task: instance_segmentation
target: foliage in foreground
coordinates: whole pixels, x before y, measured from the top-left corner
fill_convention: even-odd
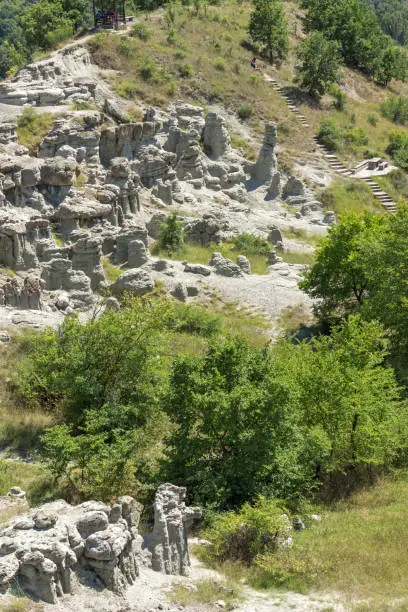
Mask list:
[[[208,553],[211,560],[219,562],[228,561],[239,561],[249,565],[253,562],[257,555],[275,551],[279,536],[284,532],[287,525],[284,515],[285,510],[279,501],[259,496],[253,505],[246,503],[236,512],[231,511],[216,515],[211,522],[210,527],[206,530],[205,535],[211,543]]]
[[[81,325],[76,319],[67,319],[59,333],[49,330],[28,339],[28,355],[15,381],[28,406],[50,409],[59,422],[43,434],[42,454],[53,476],[68,483],[78,496],[97,496],[104,499],[125,491],[146,497],[160,479],[168,478],[189,488],[193,500],[215,508],[233,508],[261,494],[294,500],[318,490],[323,479],[369,465],[391,465],[403,446],[406,417],[392,370],[383,366],[387,346],[380,325],[352,319],[329,336],[297,345],[285,340],[276,347],[251,348],[244,340],[221,337],[218,319],[202,310],[157,299],[132,301],[119,312],[106,312],[100,319]],[[193,351],[196,340],[190,334],[201,334],[201,350]],[[182,357],[180,341],[185,343],[184,354],[197,357]]]
[[[169,393],[165,401],[165,409],[171,421],[177,425],[169,441],[169,460],[168,473],[178,482],[188,487],[195,501],[221,508],[234,507],[259,494],[286,499],[294,499],[302,493],[309,494],[319,487],[321,478],[340,471],[353,471],[358,465],[381,465],[392,462],[401,447],[406,418],[405,409],[398,400],[398,391],[393,371],[382,366],[386,351],[386,343],[379,325],[352,319],[334,331],[330,337],[318,337],[311,342],[297,345],[285,341],[274,349],[250,349],[244,342],[224,340],[213,343],[203,357],[176,360],[172,372]]]
[[[396,215],[376,215],[367,213],[364,217],[353,215],[343,218],[339,225],[331,229],[328,236],[318,251],[316,262],[306,274],[301,286],[313,297],[319,299],[317,310],[322,318],[338,317],[357,312],[366,320],[378,320],[384,325],[391,340],[393,354],[400,353],[406,355],[408,334],[408,313],[407,309],[408,293],[405,271],[408,265],[408,208],[401,204]]]
[[[160,397],[166,391],[168,364],[168,346],[173,333],[196,332],[209,336],[217,330],[218,322],[216,317],[197,309],[172,305],[167,302],[136,300],[117,313],[107,312],[99,319],[83,325],[76,319],[66,319],[59,333],[49,330],[27,339],[28,357],[20,369],[16,382],[28,406],[35,408],[42,407],[60,418],[60,423],[49,429],[43,437],[43,455],[55,478],[63,478],[83,496],[92,495],[107,499],[120,492],[139,491],[141,483],[151,485],[158,468],[158,460],[162,454],[162,441],[169,421],[160,409]]]

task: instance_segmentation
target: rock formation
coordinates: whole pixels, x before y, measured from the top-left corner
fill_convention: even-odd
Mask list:
[[[128,585],[134,583],[139,574],[139,568],[142,563],[149,563],[150,554],[147,549],[142,550],[143,539],[138,533],[138,525],[143,506],[129,496],[120,497],[110,505],[91,500],[74,507],[62,500],[48,503],[22,514],[28,508],[24,492],[14,486],[7,496],[0,497],[0,510],[12,507],[15,514],[21,513],[10,520],[7,526],[0,529],[0,590],[4,592],[18,584],[27,595],[54,605],[64,595],[74,592],[77,575],[91,586],[104,587],[120,595],[124,594]],[[153,569],[166,573],[186,575],[190,565],[187,541],[187,529],[194,519],[202,517],[200,509],[185,507],[186,489],[169,484],[165,484],[158,488],[154,505],[155,522],[151,541]]]
[[[185,488],[166,483],[160,486],[157,491],[154,503],[154,527],[152,537],[152,568],[157,571],[163,572],[167,574],[175,574],[188,575],[190,564],[188,549],[187,535],[188,529],[195,519],[201,518],[202,514],[200,509],[195,507],[187,507],[185,503],[186,493]]]
[[[240,150],[234,149],[223,117],[218,111],[205,114],[203,108],[178,101],[170,105],[166,112],[147,108],[142,121],[133,121],[120,101],[99,76],[86,47],[73,45],[55,53],[49,58],[26,66],[11,79],[0,84],[0,102],[17,107],[28,104],[34,107],[62,105],[52,127],[39,146],[35,156],[17,142],[16,124],[7,120],[0,124],[0,265],[13,270],[0,283],[0,305],[8,307],[54,310],[70,313],[72,308],[89,310],[99,298],[98,293],[109,285],[103,272],[102,255],[114,264],[124,267],[123,274],[111,287],[112,294],[119,296],[128,291],[139,295],[152,290],[154,283],[152,273],[158,272],[170,277],[176,274],[174,267],[161,260],[151,260],[148,250],[149,241],[157,239],[160,226],[171,208],[183,209],[186,241],[206,246],[223,242],[244,231],[246,219],[255,204],[250,191],[259,191],[260,200],[274,199],[273,210],[277,209],[282,196],[302,221],[328,225],[336,221],[332,214],[326,214],[300,180],[277,172],[275,149],[277,136],[275,124],[267,124],[263,144],[255,164],[247,161]],[[236,263],[221,256],[213,257],[211,265],[216,273],[228,276],[244,276],[250,268],[242,257]],[[197,286],[181,288],[171,281],[166,288],[179,299],[196,294]],[[265,205],[262,220],[253,215],[253,225],[266,236],[269,222]],[[77,101],[89,101],[94,108],[76,111],[65,105]],[[189,273],[198,273],[198,268],[191,267]],[[210,271],[203,267],[200,274]]]
[[[265,129],[264,141],[257,160],[252,169],[251,174],[254,181],[262,183],[271,183],[276,169],[276,164],[277,164],[275,152],[274,153],[277,139],[277,130],[275,124],[268,124]]]

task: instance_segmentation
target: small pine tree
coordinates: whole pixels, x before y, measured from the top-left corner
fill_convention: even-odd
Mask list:
[[[249,33],[253,41],[260,43],[265,49],[271,61],[275,62],[279,60],[283,60],[286,56],[289,48],[288,28],[284,13],[282,2],[279,0],[254,0],[254,8],[251,15],[249,27]]]
[[[184,224],[178,220],[177,213],[174,212],[167,216],[165,220],[161,225],[159,231],[159,244],[162,249],[166,249],[169,253],[178,251],[184,246]]]
[[[310,34],[304,42],[300,45],[297,55],[299,63],[296,67],[297,75],[297,80],[301,87],[307,90],[310,95],[319,99],[326,92],[330,85],[338,82],[340,78],[340,67],[341,63],[340,46],[337,41],[327,40],[322,32],[317,31]]]

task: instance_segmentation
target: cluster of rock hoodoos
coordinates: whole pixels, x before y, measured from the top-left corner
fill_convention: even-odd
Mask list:
[[[119,295],[126,291],[142,294],[152,290],[154,283],[152,273],[166,266],[149,256],[148,245],[157,238],[160,226],[169,211],[183,209],[193,212],[183,216],[186,239],[204,246],[230,238],[239,231],[240,222],[232,223],[233,213],[246,210],[249,190],[264,187],[265,203],[282,199],[300,216],[313,216],[317,223],[334,223],[333,216],[323,214],[322,207],[299,179],[281,175],[277,169],[276,152],[277,130],[274,124],[266,125],[264,141],[256,161],[250,163],[240,151],[231,147],[231,139],[222,115],[180,101],[170,105],[166,113],[147,109],[142,122],[131,121],[120,102],[105,90],[98,79],[90,80],[91,58],[86,48],[74,46],[56,54],[51,58],[25,67],[12,79],[0,85],[0,103],[40,106],[90,99],[97,110],[74,111],[65,109],[63,116],[57,116],[51,130],[41,143],[35,156],[17,142],[16,125],[10,122],[0,124],[0,264],[18,274],[14,279],[0,277],[0,305],[22,308],[59,310],[68,313],[75,309],[90,309],[99,290],[109,285],[102,265],[103,257],[112,264],[124,268],[122,276],[112,285],[112,293]],[[249,263],[241,256],[235,263],[215,253],[210,264],[214,273],[237,277],[250,273]]]
[[[185,503],[186,489],[169,484],[159,486],[154,503],[154,527],[149,547],[144,546],[143,538],[138,532],[138,525],[143,506],[129,496],[121,496],[112,504],[89,501],[74,507],[62,500],[48,503],[17,516],[0,530],[0,587],[3,592],[18,585],[26,594],[49,603],[57,603],[59,598],[74,592],[78,576],[90,586],[102,586],[118,594],[123,594],[129,585],[134,583],[138,576],[141,565],[150,565],[154,570],[169,574],[187,575],[190,565],[188,551],[187,530],[194,520],[201,517],[200,509],[187,507]],[[27,509],[24,493],[15,486],[5,498],[0,498],[0,508],[8,507],[21,512]]]

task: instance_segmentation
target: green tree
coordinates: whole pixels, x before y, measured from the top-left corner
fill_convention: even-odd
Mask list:
[[[341,75],[340,70],[341,61],[340,44],[334,40],[327,40],[322,32],[317,31],[311,33],[299,47],[297,54],[299,63],[296,67],[297,75],[297,80],[301,87],[305,88],[312,96],[319,98],[325,93],[329,86],[339,81]]]
[[[313,463],[316,477],[350,471],[365,465],[389,465],[404,446],[407,429],[407,406],[400,401],[399,390],[393,370],[383,365],[388,352],[388,339],[384,329],[378,321],[365,322],[358,316],[351,316],[347,321],[332,329],[329,336],[322,335],[312,340],[296,346],[290,343],[283,344],[277,352],[277,361],[297,390],[297,400],[303,426],[321,452],[308,456]]]
[[[366,318],[378,318],[390,332],[395,353],[406,355],[408,350],[408,281],[406,273],[408,266],[408,207],[400,206],[396,214],[390,217],[379,242],[366,254],[367,268],[370,272],[370,292],[369,297],[364,304],[363,313]]]
[[[159,242],[160,248],[164,249],[171,253],[178,251],[184,246],[184,226],[183,222],[179,220],[176,211],[167,216],[165,220],[161,225],[159,229]]]
[[[370,269],[367,259],[367,254],[375,252],[378,247],[380,237],[386,225],[385,217],[368,213],[363,216],[357,215],[351,215],[344,217],[338,225],[332,227],[328,235],[317,252],[316,261],[310,269],[306,271],[300,285],[310,296],[317,300],[316,310],[322,318],[327,318],[343,316],[359,310],[372,289]]]
[[[213,344],[204,356],[194,359],[182,359],[175,362],[165,408],[170,418],[177,426],[169,441],[169,462],[167,468],[173,479],[188,486],[195,501],[219,508],[235,507],[259,494],[287,499],[308,493],[320,485],[320,479],[333,473],[352,471],[361,466],[389,464],[405,444],[406,412],[399,402],[399,393],[393,370],[383,366],[387,345],[382,327],[378,322],[367,323],[353,316],[330,334],[298,345],[285,341],[273,349],[252,349],[241,341],[222,340]]]
[[[305,20],[306,29],[311,32],[317,30],[323,32],[326,38],[338,42],[341,47],[341,52],[346,64],[360,69],[385,86],[393,78],[405,80],[407,72],[407,61],[405,52],[393,44],[389,36],[383,34],[374,11],[370,4],[365,0],[337,0],[333,2],[329,0],[307,0],[303,3],[307,8]]]
[[[266,51],[270,61],[276,62],[285,58],[289,49],[288,28],[284,13],[282,2],[279,0],[254,0],[254,7],[251,15],[249,27],[249,33],[253,41],[260,43]]]

